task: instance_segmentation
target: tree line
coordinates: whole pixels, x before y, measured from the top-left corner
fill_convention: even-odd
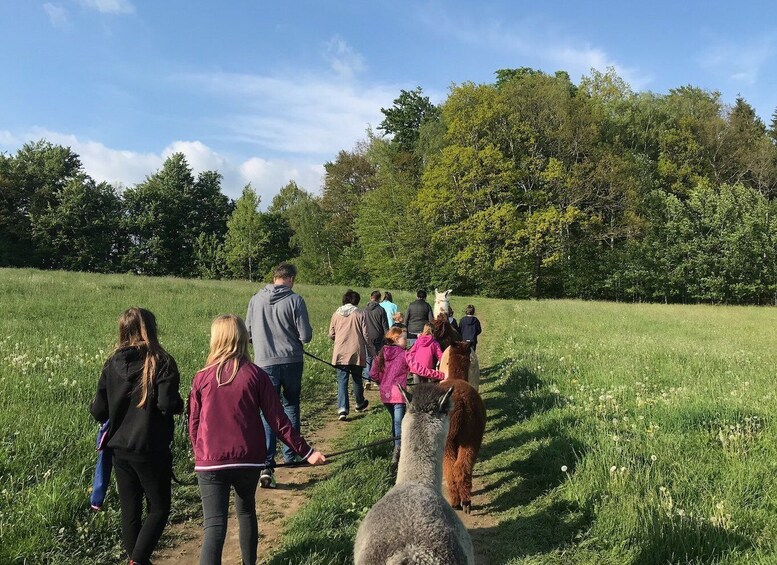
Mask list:
[[[121,192],[91,179],[71,150],[40,141],[0,159],[0,265],[222,278],[261,278],[280,260],[294,259],[305,282],[406,288],[445,287],[463,293],[503,297],[557,297],[666,302],[777,303],[777,209],[777,111],[768,128],[744,98],[725,105],[719,93],[687,85],[665,93],[635,92],[612,70],[592,71],[575,85],[563,70],[551,75],[530,68],[500,69],[493,83],[454,85],[441,105],[433,105],[420,88],[401,92],[391,107],[381,109],[385,120],[352,149],[342,150],[326,165],[322,191],[310,192],[290,181],[274,198],[266,212],[258,212],[258,196],[248,185],[235,203],[222,194],[220,173],[210,170],[194,176],[183,155],[173,155],[145,181]]]

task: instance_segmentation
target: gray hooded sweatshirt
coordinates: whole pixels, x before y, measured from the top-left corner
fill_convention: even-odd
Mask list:
[[[253,343],[254,351],[254,364],[263,367],[303,361],[303,343],[309,343],[312,338],[312,329],[304,299],[284,285],[268,284],[251,298],[246,318],[246,324]]]

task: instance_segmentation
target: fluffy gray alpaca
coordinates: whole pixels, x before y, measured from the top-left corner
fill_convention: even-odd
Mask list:
[[[461,520],[442,495],[442,458],[449,427],[449,413],[452,408],[451,389],[443,390],[435,384],[420,384],[411,393],[403,390],[408,406],[402,425],[401,451],[396,484],[369,511],[360,525],[355,541],[354,558],[356,565],[474,565],[473,546],[469,535]]]

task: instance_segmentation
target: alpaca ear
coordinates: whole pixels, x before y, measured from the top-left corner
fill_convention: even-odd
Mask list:
[[[438,295],[439,293],[438,289],[435,286],[434,292],[435,290],[435,295]]]
[[[445,293],[445,297],[447,298],[452,292],[452,289],[448,289]]]
[[[405,400],[408,405],[411,403],[412,399],[412,394],[405,388],[400,384],[396,384]]]
[[[439,405],[440,411],[443,413],[449,413],[452,407],[451,396],[453,391],[453,387],[449,387],[444,394],[440,400]]]

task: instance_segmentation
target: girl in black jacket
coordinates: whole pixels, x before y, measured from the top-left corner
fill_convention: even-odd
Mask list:
[[[172,457],[170,449],[174,430],[173,415],[182,412],[183,402],[179,392],[179,374],[175,361],[159,344],[155,317],[150,311],[139,308],[130,308],[119,317],[119,339],[116,349],[106,361],[99,379],[97,392],[90,411],[98,422],[110,421],[107,436],[107,447],[113,451],[113,462],[120,499],[123,543],[132,564],[144,565],[148,563],[166,524],[170,512],[171,498]],[[142,498],[148,501],[148,514],[142,522]]]

